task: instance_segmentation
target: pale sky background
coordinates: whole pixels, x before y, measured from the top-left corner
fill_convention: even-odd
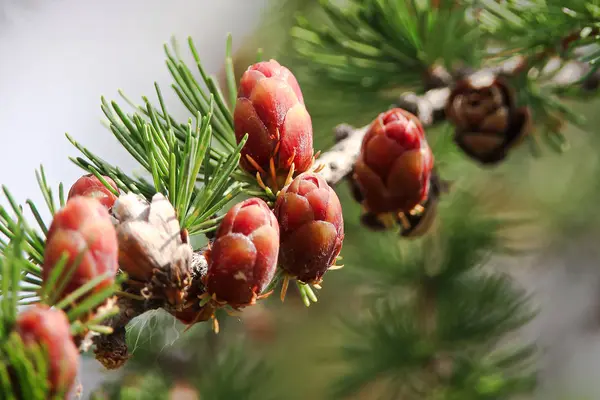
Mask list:
[[[223,60],[227,32],[232,32],[235,46],[257,24],[267,0],[104,0],[100,1],[62,0],[0,0],[0,184],[6,185],[21,203],[30,198],[43,206],[33,171],[43,162],[49,180],[56,186],[61,180],[67,189],[82,173],[67,157],[80,155],[63,135],[67,132],[98,155],[128,171],[138,166],[100,121],[104,117],[100,108],[100,96],[119,100],[117,89],[123,89],[128,96],[135,100],[154,93],[153,82],[159,83],[173,113],[185,121],[188,115],[170,89],[171,78],[165,65],[162,45],[174,34],[182,43],[183,50],[188,36],[192,36],[208,72],[217,73]]]

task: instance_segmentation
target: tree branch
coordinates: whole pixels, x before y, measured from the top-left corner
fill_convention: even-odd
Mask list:
[[[140,294],[133,290],[129,293],[125,287],[125,294],[118,296],[119,313],[104,323],[115,331],[110,335],[102,335],[94,337],[96,358],[108,369],[120,368],[129,357],[125,336],[125,328],[130,321],[150,310],[162,308],[173,313],[164,300],[158,299],[141,300],[129,294]],[[317,162],[324,165],[320,173],[331,186],[336,185],[351,173],[359,153],[363,139],[370,125],[359,128],[355,128],[347,124],[341,124],[334,129],[336,144],[320,156]],[[404,93],[394,106],[402,108],[416,115],[425,126],[431,126],[445,119],[445,106],[451,92],[452,85],[430,89],[420,96],[415,93]],[[192,253],[192,282],[188,290],[188,301],[192,304],[191,313],[201,312],[196,298],[205,291],[202,281],[207,271],[208,264],[204,254],[208,248],[204,248]],[[553,77],[552,82],[560,86],[571,85],[586,76],[591,68],[585,63],[571,62],[562,67],[562,71]],[[502,75],[513,75],[522,71],[526,66],[523,58],[516,58],[486,71]],[[592,75],[589,79],[587,90],[595,90],[598,85],[598,76]],[[453,78],[458,79],[465,75],[464,73]],[[551,62],[546,65],[545,70],[551,67]]]
[[[350,174],[360,151],[362,141],[367,132],[369,125],[359,128],[355,128],[347,124],[340,124],[333,130],[336,138],[336,143],[331,149],[319,156],[318,163],[325,165],[320,173],[332,187],[337,184]],[[432,126],[445,120],[445,107],[452,90],[451,85],[443,87],[430,89],[421,95],[411,92],[404,93],[393,106],[407,110],[419,118],[425,127]],[[561,67],[551,60],[544,68],[544,72],[554,73],[558,68],[562,69],[552,77],[551,82],[558,86],[568,86],[578,82],[590,73],[590,66],[584,63],[572,61]],[[489,72],[496,75],[513,76],[523,71],[526,66],[525,61],[522,57],[516,57],[494,68],[483,69],[476,72]],[[581,84],[585,90],[595,90],[598,86],[600,74],[592,74]],[[472,73],[471,71],[465,71],[454,78],[459,79]]]

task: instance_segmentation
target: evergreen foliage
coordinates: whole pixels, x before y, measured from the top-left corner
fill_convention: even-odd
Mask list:
[[[441,126],[429,130],[439,176],[454,181],[439,200],[434,228],[425,236],[409,239],[398,236],[398,232],[370,233],[359,223],[357,207],[345,207],[346,231],[352,232],[343,251],[348,262],[350,282],[343,293],[360,304],[348,303],[346,312],[336,312],[343,320],[337,357],[342,369],[323,398],[357,396],[366,392],[381,398],[433,399],[508,399],[534,390],[537,382],[537,349],[534,343],[515,343],[505,340],[537,315],[528,295],[506,273],[493,266],[498,257],[520,255],[505,239],[528,221],[486,209],[478,182],[466,177],[470,164],[449,139],[448,123],[439,121]],[[582,86],[597,70],[600,5],[595,1],[573,0],[567,7],[556,0],[455,2],[430,0],[350,0],[341,5],[334,0],[320,0],[317,18],[304,9],[290,33],[294,52],[280,55],[298,67],[300,83],[331,95],[319,98],[310,89],[305,92],[311,115],[333,114],[342,122],[361,119],[347,112],[358,106],[366,116],[391,103],[394,96],[410,89],[421,95],[433,86],[447,86],[434,80],[440,66],[451,76],[449,86],[467,69],[494,68],[517,56],[521,66],[506,74],[517,93],[517,104],[530,108],[536,130],[529,138],[535,155],[540,152],[538,138],[560,153],[567,148],[562,128],[565,123],[582,124],[582,117],[564,103],[564,95],[582,96]],[[197,252],[220,222],[229,202],[243,196],[256,196],[272,203],[276,195],[239,167],[240,151],[248,137],[237,144],[234,134],[233,110],[238,96],[231,37],[227,42],[223,88],[204,69],[192,39],[187,43],[193,59],[193,68],[182,60],[177,42],[165,47],[166,65],[173,79],[172,88],[191,116],[187,122],[178,121],[167,111],[160,87],[155,85],[157,103],[143,97],[141,106],[122,95],[126,107],[102,98],[102,106],[110,131],[146,172],[142,175],[129,174],[93,153],[70,135],[66,137],[82,155],[70,160],[114,191],[102,176],[113,178],[121,192],[135,192],[150,201],[155,193],[163,193],[175,208],[181,228],[189,232]],[[0,392],[6,399],[48,399],[47,358],[43,349],[26,348],[13,330],[19,308],[40,302],[66,311],[73,335],[114,333],[102,323],[120,311],[110,301],[127,278],[122,272],[116,284],[92,294],[102,275],[60,300],[53,297],[61,288],[66,261],[57,267],[49,280],[43,283],[41,271],[48,227],[34,202],[26,201],[29,217],[7,188],[2,189],[10,207],[0,209]],[[148,345],[135,354],[124,378],[95,392],[92,398],[147,399],[165,398],[183,382],[203,399],[280,398],[273,388],[272,367],[263,362],[261,352],[233,335],[216,338],[205,324],[180,335],[173,346]],[[35,174],[51,216],[66,204],[62,183],[54,194],[41,167]],[[163,314],[155,317],[153,332],[128,325],[128,343],[149,333],[155,343],[166,343],[165,328],[174,318]],[[554,78],[572,62],[585,63],[588,72],[579,79],[557,85]],[[560,67],[548,72],[546,65],[556,58]],[[338,106],[318,108],[319,100]],[[102,313],[92,312],[103,305]]]

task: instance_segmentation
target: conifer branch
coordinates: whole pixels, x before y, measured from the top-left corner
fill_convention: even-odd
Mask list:
[[[429,90],[423,94],[419,95],[413,92],[408,92],[400,96],[395,105],[408,111],[416,115],[422,122],[424,126],[432,126],[445,120],[445,114],[444,109],[451,92],[451,85],[446,87],[434,88]],[[597,86],[597,76],[591,75],[592,69],[587,63],[579,62],[570,62],[562,67],[560,73],[556,71],[551,83],[558,89],[564,87],[568,87],[579,84],[584,90],[595,89]],[[496,67],[482,70],[488,72],[498,75],[511,77],[522,70],[523,66],[519,57],[508,61]],[[555,63],[548,63],[546,67],[551,68]]]
[[[485,272],[481,270],[492,254],[502,254],[505,245],[498,230],[508,224],[506,219],[483,212],[468,186],[454,191],[440,204],[439,223],[432,235],[409,242],[399,241],[396,235],[386,235],[381,242],[364,244],[359,251],[362,256],[368,256],[374,261],[366,265],[359,264],[354,272],[356,279],[372,288],[368,311],[358,317],[355,313],[344,322],[347,329],[341,352],[342,359],[348,363],[346,372],[333,387],[335,393],[341,397],[370,389],[372,384],[389,398],[401,393],[408,398],[428,398],[433,392],[456,393],[457,398],[484,398],[531,391],[535,383],[535,371],[532,362],[536,353],[535,346],[529,345],[513,348],[500,345],[501,338],[530,321],[535,315],[529,304],[529,296],[507,276],[497,271]],[[492,371],[499,376],[497,385],[488,389],[484,384]]]
[[[337,143],[327,151],[323,152],[317,161],[325,166],[321,172],[330,185],[337,184],[350,174],[360,151],[362,140],[368,129],[368,126],[357,128],[344,124],[340,124],[333,131]],[[432,126],[445,121],[445,107],[451,92],[451,86],[430,89],[422,95],[411,92],[401,95],[394,106],[407,110],[417,116],[424,126]],[[593,80],[598,80],[595,75],[590,76],[591,67],[587,63],[577,62],[572,62],[563,66],[561,72],[554,75],[552,82],[557,88],[570,87],[576,84],[580,84],[584,87],[589,87]],[[496,67],[479,71],[505,76],[512,76],[523,71],[524,66],[522,58],[513,58]]]

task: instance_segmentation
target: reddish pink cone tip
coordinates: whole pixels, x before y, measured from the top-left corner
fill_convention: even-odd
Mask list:
[[[102,182],[93,174],[89,174],[81,177],[74,183],[69,192],[68,199],[70,199],[76,196],[81,196],[95,198],[104,206],[108,209],[112,207],[117,198],[110,190],[106,188]],[[103,176],[103,177],[118,193],[118,188],[115,182],[109,176]]]

